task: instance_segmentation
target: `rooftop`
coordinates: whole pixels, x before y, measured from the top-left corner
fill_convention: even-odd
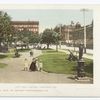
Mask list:
[[[22,25],[21,24],[27,25],[25,24],[29,25],[27,24],[31,25],[29,24],[33,25],[34,24],[39,25],[39,21],[11,21],[12,24],[20,25],[18,24]]]

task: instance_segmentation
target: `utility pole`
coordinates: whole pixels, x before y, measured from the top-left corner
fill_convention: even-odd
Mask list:
[[[68,45],[69,47],[69,25],[68,28],[67,33],[68,31],[67,37]]]
[[[86,11],[89,11],[86,9],[82,9],[81,11],[83,12],[83,16],[84,26],[84,53],[86,53],[86,28],[85,19],[85,15]]]

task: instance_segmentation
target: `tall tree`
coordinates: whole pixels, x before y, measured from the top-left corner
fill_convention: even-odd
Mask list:
[[[15,34],[16,33],[14,36],[15,36],[15,43],[19,43],[17,42],[21,43],[22,48],[24,47],[22,46],[29,47],[29,44],[33,44],[34,46],[35,43],[39,43],[40,41],[40,37],[38,33],[34,33],[30,31],[26,28],[25,27],[22,31],[16,30]]]
[[[52,31],[49,29],[45,29],[43,33],[42,34],[42,43],[43,43],[47,44],[47,48],[49,48],[49,45],[52,43],[54,43],[54,39],[52,35]]]
[[[6,12],[0,11],[0,45],[1,47],[1,42],[3,42],[5,44],[9,44],[9,40],[11,36],[11,32],[12,34],[11,30],[12,26],[11,25],[11,18],[10,17]]]
[[[50,44],[54,44],[58,45],[59,43],[60,37],[59,33],[56,32],[51,29],[45,29],[43,33],[42,34],[42,43],[48,44],[47,45],[47,47],[48,49]]]

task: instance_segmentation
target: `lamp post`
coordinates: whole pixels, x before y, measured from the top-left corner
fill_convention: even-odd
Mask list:
[[[69,43],[69,27],[67,26],[65,30],[66,34],[65,32],[65,40],[68,45]]]
[[[81,9],[82,13],[83,11],[83,15],[84,27],[84,53],[86,53],[86,28],[85,19],[85,15],[86,11],[89,11],[86,9]]]
[[[68,27],[67,34],[68,32],[67,37],[68,45],[69,47],[69,25]]]

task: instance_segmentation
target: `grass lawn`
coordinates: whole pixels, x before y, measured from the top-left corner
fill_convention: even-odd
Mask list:
[[[0,59],[9,58],[13,57],[13,54],[0,54]],[[5,68],[7,65],[8,64],[0,63],[0,68]]]
[[[0,63],[0,68],[2,68],[6,67],[6,64],[2,63]]]
[[[12,58],[14,55],[15,54],[6,53],[4,54],[0,54],[0,59],[8,58]]]
[[[26,52],[32,50],[30,49],[18,49],[19,52]]]
[[[48,72],[55,73],[70,74],[75,74],[76,72],[77,62],[75,61],[69,61],[64,58],[68,57],[69,56],[62,52],[57,52],[54,50],[43,50],[43,55],[39,56],[39,57],[43,64],[43,70]],[[92,77],[93,75],[93,61],[88,59],[85,59],[86,63],[85,62],[86,67],[85,65],[85,71],[87,75]]]
[[[0,54],[0,59],[9,58],[14,58],[15,53],[13,49],[11,50],[10,51],[10,52],[2,54]],[[18,49],[20,55],[20,52],[26,52],[31,50],[29,49]]]

